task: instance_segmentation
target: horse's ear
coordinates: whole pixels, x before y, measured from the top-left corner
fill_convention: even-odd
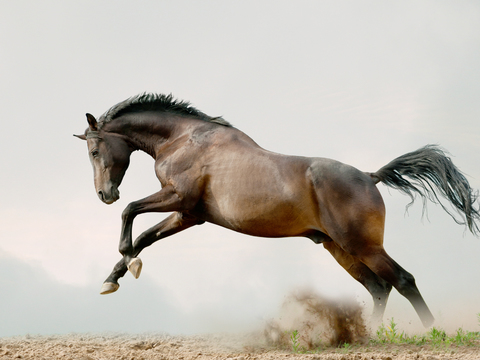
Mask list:
[[[97,126],[97,121],[94,116],[88,113],[86,115],[89,126],[91,131],[98,131]]]
[[[86,140],[86,136],[84,135],[74,135],[76,134],[72,135],[80,139],[85,140]]]

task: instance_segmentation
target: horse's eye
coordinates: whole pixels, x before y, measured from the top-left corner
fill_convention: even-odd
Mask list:
[[[96,157],[99,153],[99,151],[97,150],[93,150],[91,153],[92,157]]]

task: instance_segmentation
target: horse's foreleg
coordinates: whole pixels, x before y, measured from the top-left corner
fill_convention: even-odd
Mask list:
[[[124,261],[127,267],[137,279],[140,274],[142,264],[140,260],[134,253],[134,248],[132,242],[132,235],[133,221],[136,216],[143,213],[154,212],[160,212],[181,211],[186,199],[180,197],[171,185],[167,185],[160,191],[146,198],[130,203],[125,209],[122,214],[122,227],[119,248],[120,253],[123,255]]]
[[[389,294],[393,286],[378,276],[357,258],[349,254],[342,249],[334,242],[332,241],[323,243],[325,249],[327,249],[341,266],[355,279],[361,283],[369,292],[373,298],[374,306],[372,317],[372,322],[374,325],[381,324],[385,310]]]
[[[136,257],[144,248],[165,237],[173,235],[194,225],[202,224],[203,221],[191,216],[186,215],[181,213],[175,212],[161,222],[142,233],[135,241],[133,248],[133,256]],[[115,266],[112,272],[102,285],[101,294],[108,294],[114,292],[119,288],[118,279],[124,276],[128,269],[123,257]]]
[[[118,280],[121,276],[122,278],[128,270],[123,257],[114,267],[112,272],[104,282],[101,289],[100,294],[104,295],[112,293],[118,290],[119,287]]]

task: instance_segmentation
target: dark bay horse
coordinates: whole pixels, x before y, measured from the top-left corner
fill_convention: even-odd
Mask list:
[[[439,203],[438,195],[449,200],[461,218],[452,216],[458,223],[467,225],[474,234],[479,233],[480,212],[474,207],[477,196],[466,179],[440,148],[430,145],[397,158],[374,173],[363,172],[353,167],[330,159],[287,156],[264,150],[249,137],[219,117],[211,117],[199,111],[186,102],[176,100],[170,95],[142,94],[126,100],[112,107],[97,120],[87,113],[88,127],[83,135],[76,136],[87,141],[88,151],[94,171],[94,181],[98,198],[108,205],[119,199],[118,188],[128,167],[131,153],[140,149],[154,157],[156,174],[161,184],[161,190],[143,199],[130,203],[122,213],[122,225],[119,250],[123,257],[116,265],[102,286],[101,294],[115,292],[119,286],[118,281],[129,269],[136,279],[140,275],[142,264],[137,256],[146,247],[161,239],[196,225],[209,222],[246,234],[264,237],[307,237],[317,244],[321,243],[347,272],[369,291],[374,301],[374,319],[381,320],[392,285],[411,302],[424,325],[428,327],[435,321],[415,283],[414,277],[393,260],[383,248],[385,206],[376,184],[380,182],[404,192],[414,198],[416,194]],[[135,216],[149,212],[173,212],[166,219],[144,232],[132,243],[132,227]]]

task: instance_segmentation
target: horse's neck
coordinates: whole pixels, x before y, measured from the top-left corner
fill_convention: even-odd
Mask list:
[[[163,146],[170,141],[174,141],[173,137],[177,137],[186,131],[185,121],[173,119],[170,115],[161,114],[157,115],[149,113],[138,113],[134,115],[126,115],[121,118],[114,120],[108,130],[116,133],[126,138],[134,149],[146,152],[154,158],[156,158],[157,149]]]

